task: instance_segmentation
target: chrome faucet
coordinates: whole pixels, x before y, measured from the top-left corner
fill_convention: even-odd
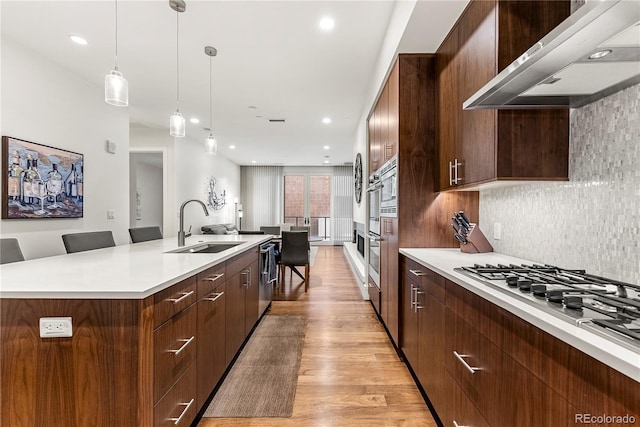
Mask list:
[[[178,242],[178,246],[185,246],[185,242],[184,219],[184,209],[187,204],[191,202],[195,202],[199,203],[202,207],[206,216],[210,216],[209,215],[206,205],[201,201],[196,199],[192,199],[186,201],[181,205],[179,215],[179,223]]]

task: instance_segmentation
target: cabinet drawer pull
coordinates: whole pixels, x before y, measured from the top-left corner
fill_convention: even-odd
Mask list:
[[[224,276],[224,273],[220,273],[218,274],[217,274],[213,277],[209,277],[203,279],[206,281],[208,281],[213,282]]]
[[[449,161],[449,186],[451,186],[453,185],[452,168],[452,163],[453,162]]]
[[[454,176],[453,183],[457,185],[458,185],[461,180],[462,182],[462,178],[459,177],[458,168],[458,167],[462,165],[462,163],[458,162],[458,158],[454,160],[454,166],[455,168],[454,173],[455,171]]]
[[[181,403],[178,405],[182,406],[186,406],[178,418],[168,418],[169,421],[173,421],[174,425],[178,425],[183,417],[188,411],[190,407],[194,402],[194,401],[193,397],[188,403]]]
[[[475,374],[476,371],[480,371],[481,369],[482,368],[472,367],[464,360],[465,357],[469,357],[469,355],[461,355],[455,351],[452,352],[455,356],[464,366],[471,374]]]
[[[242,286],[249,287],[250,285],[250,272],[248,269],[243,271],[240,274],[245,276],[245,283],[242,283]]]
[[[213,302],[220,298],[223,294],[224,296],[224,292],[219,292],[221,293],[212,293],[209,297],[205,298],[204,299],[204,300]]]
[[[410,272],[416,276],[420,277],[421,276],[426,276],[426,273],[423,272],[419,270],[411,270],[410,268],[409,272]]]
[[[192,338],[186,339],[181,339],[177,340],[180,342],[184,342],[184,343],[179,349],[175,350],[167,350],[167,352],[174,353],[176,356],[184,350],[195,338],[195,336],[190,337]]]
[[[170,301],[176,304],[180,302],[194,293],[195,291],[192,290],[192,291],[182,293],[182,296],[178,298],[171,298],[167,300]]]
[[[425,306],[420,306],[418,300],[418,295],[420,295],[424,294],[424,292],[419,290],[420,289],[416,287],[415,292],[415,298],[414,313],[417,313],[418,308],[419,309],[423,309],[424,307]]]
[[[415,290],[416,292],[418,288],[411,284],[411,307],[414,307],[417,303],[415,297]]]

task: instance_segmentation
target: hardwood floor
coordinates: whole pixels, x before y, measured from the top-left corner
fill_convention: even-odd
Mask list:
[[[284,426],[316,426],[320,427],[347,426],[437,426],[404,363],[399,358],[377,318],[369,301],[363,301],[341,247],[321,246],[310,274],[309,292],[304,293],[304,286],[294,274],[292,286],[287,269],[285,284],[274,291],[272,307],[267,315],[286,314],[307,316],[308,322],[292,418],[237,419],[203,418],[198,427],[241,426],[279,427]]]

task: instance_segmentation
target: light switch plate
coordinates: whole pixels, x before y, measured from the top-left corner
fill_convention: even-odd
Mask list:
[[[493,236],[495,240],[501,240],[501,233],[502,235],[501,228],[501,224],[499,223],[494,223],[494,236]]]
[[[50,317],[48,318],[39,318],[40,336],[41,338],[72,337],[72,317]]]
[[[115,219],[115,214],[114,210],[107,210],[107,219]]]
[[[109,153],[115,154],[116,152],[116,143],[112,141],[108,140],[106,142],[106,151]]]

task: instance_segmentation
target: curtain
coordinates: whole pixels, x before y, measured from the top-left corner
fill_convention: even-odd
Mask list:
[[[332,192],[333,200],[333,213],[331,223],[331,234],[333,238],[334,244],[341,244],[346,241],[350,242],[352,240],[353,228],[353,213],[354,185],[353,166],[333,166]]]
[[[282,217],[282,208],[283,166],[241,166],[241,201],[243,213],[242,222],[242,230],[259,230],[259,226],[275,225],[279,224]]]

